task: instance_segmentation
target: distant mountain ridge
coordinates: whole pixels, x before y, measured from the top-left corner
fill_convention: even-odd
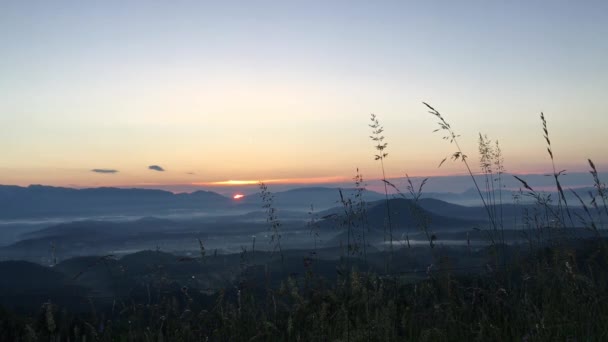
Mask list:
[[[365,208],[365,225],[373,230],[382,230],[387,224],[387,212],[390,212],[392,225],[394,229],[399,230],[406,228],[417,228],[420,224],[422,220],[427,220],[433,230],[453,229],[454,228],[471,228],[479,223],[479,217],[453,217],[445,215],[441,207],[444,203],[447,206],[455,208],[468,208],[461,206],[447,203],[439,200],[435,200],[437,203],[422,205],[411,200],[399,198],[387,201],[383,200],[368,202]],[[335,228],[337,224],[344,224],[345,220],[345,214],[343,208],[336,207],[319,213],[323,219],[317,224],[322,228]],[[356,226],[360,222],[353,222]],[[352,219],[356,221],[357,217]]]
[[[39,217],[101,215],[144,214],[161,210],[190,209],[198,209],[228,207],[234,204],[232,200],[217,193],[208,191],[200,191],[184,194],[176,194],[161,190],[137,189],[124,189],[107,187],[80,189],[34,185],[27,187],[10,186],[0,185],[0,218],[7,219]]]
[[[357,190],[353,188],[314,187],[302,187],[273,193],[273,205],[280,208],[294,208],[296,207],[301,209],[310,210],[311,204],[315,210],[323,210],[340,205],[340,190],[345,198],[351,197],[355,194]],[[363,190],[362,195],[363,199],[368,202],[379,200],[386,196],[380,193],[369,190]],[[261,207],[262,203],[262,198],[258,195],[251,195],[244,198],[243,203]]]
[[[107,187],[81,189],[35,185],[24,187],[9,185],[0,185],[0,219],[48,218],[57,217],[80,217],[126,215],[148,216],[174,213],[182,211],[194,211],[210,213],[218,213],[222,210],[237,208],[244,210],[259,210],[263,204],[260,194],[251,194],[237,201],[212,191],[201,190],[190,193],[174,193],[163,190],[131,188],[131,189]],[[307,211],[313,206],[315,211],[322,211],[340,205],[340,188],[324,187],[302,187],[273,193],[273,206],[280,209]],[[423,192],[421,199],[429,201],[433,199],[470,206],[481,206],[481,201],[476,190],[470,189],[461,193],[451,193]],[[385,199],[385,194],[365,189],[362,193],[362,198],[366,203]],[[502,189],[502,203],[512,211],[513,197],[519,192]],[[565,193],[570,206],[576,207],[581,204],[569,191]],[[353,188],[341,188],[342,193],[345,198],[353,197],[357,190]],[[575,189],[584,199],[588,198],[587,194],[592,188]],[[532,199],[524,194],[520,199],[521,203],[531,203]],[[548,192],[554,200],[558,198],[556,193]],[[389,194],[389,198],[397,198],[396,194]],[[455,214],[461,209],[454,209]],[[420,204],[424,207],[424,200]]]
[[[190,193],[174,193],[162,190],[132,188],[130,189],[107,187],[79,189],[38,185],[23,187],[7,185],[0,185],[0,219],[41,218],[59,217],[115,215],[136,215],[149,216],[171,211],[190,210],[213,212],[226,209],[239,208],[246,210],[254,210],[262,207],[262,198],[256,193],[237,201],[214,192],[201,190]],[[274,193],[273,205],[277,207],[301,210],[308,210],[312,204],[316,210],[329,208],[339,204],[340,197],[338,188],[314,187],[303,187]],[[363,195],[368,202],[381,199],[385,195],[364,189]],[[344,196],[350,196],[357,190],[353,189],[342,189]]]

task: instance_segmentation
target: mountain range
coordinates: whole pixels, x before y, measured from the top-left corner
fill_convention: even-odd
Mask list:
[[[26,187],[0,185],[0,218],[5,220],[35,218],[84,218],[127,215],[138,216],[156,216],[176,214],[201,213],[218,215],[227,214],[233,215],[237,209],[243,212],[259,210],[264,204],[260,194],[251,194],[239,200],[235,200],[214,192],[201,190],[190,193],[174,193],[162,190],[110,188],[109,187],[80,189],[34,185]],[[273,193],[272,206],[286,210],[311,211],[311,204],[316,212],[340,205],[340,193],[338,188],[318,187],[302,187]],[[435,200],[471,206],[482,206],[476,190],[471,189],[461,193],[423,193],[420,204],[424,209],[425,203],[431,203]],[[386,198],[384,194],[368,190],[362,190],[362,200],[369,202],[378,201]],[[517,192],[502,190],[503,207],[508,211],[512,210],[513,196]],[[579,200],[567,191],[566,196],[571,206],[580,206]],[[479,209],[463,210],[459,208],[452,211],[454,217],[463,217],[464,212],[470,213]],[[347,188],[341,190],[344,198],[352,198],[357,189]],[[586,194],[593,188],[585,188],[576,190],[585,199],[590,198]],[[520,203],[531,203],[532,199],[528,196],[522,196]],[[548,193],[556,202],[558,194]],[[447,209],[449,204],[441,204]],[[391,199],[397,195],[388,195]]]

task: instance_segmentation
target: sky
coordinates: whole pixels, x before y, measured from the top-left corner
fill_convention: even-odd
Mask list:
[[[0,1],[0,184],[42,184],[78,187],[111,186],[209,188],[226,186],[228,180],[302,185],[350,181],[358,167],[368,180],[381,176],[368,126],[370,113],[375,113],[385,129],[388,156],[385,164],[388,177],[457,175],[465,173],[462,163],[449,162],[438,168],[439,162],[456,149],[433,131],[437,122],[425,109],[422,100],[438,109],[459,135],[460,145],[476,167],[477,138],[480,132],[501,143],[507,171],[520,174],[549,172],[551,166],[541,132],[540,111],[545,113],[558,169],[586,171],[586,158],[593,159],[601,171],[608,168],[605,133],[608,126],[608,1],[121,1]]]

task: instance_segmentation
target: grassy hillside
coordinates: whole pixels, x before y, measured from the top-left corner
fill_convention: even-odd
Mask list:
[[[608,191],[592,161],[588,161],[594,191],[585,198],[562,186],[545,118],[541,113],[542,132],[551,161],[551,177],[555,182],[555,196],[537,190],[524,179],[516,178],[522,187],[517,196],[527,197],[526,205],[505,206],[502,201],[504,165],[499,144],[479,134],[479,172],[459,143],[459,136],[439,111],[425,103],[454,152],[449,158],[463,164],[483,205],[475,210],[422,198],[424,181],[399,190],[386,179],[384,166],[389,160],[382,126],[375,115],[371,115],[372,140],[386,192],[376,203],[363,201],[364,185],[361,174],[355,176],[355,187],[348,192],[339,192],[339,207],[311,216],[307,226],[312,248],[302,249],[286,248],[285,234],[296,230],[286,226],[277,213],[274,195],[261,183],[261,205],[266,214],[267,237],[265,250],[256,249],[256,239],[241,246],[241,253],[219,254],[207,249],[201,239],[197,254],[175,255],[158,250],[143,251],[117,258],[111,255],[68,259],[50,268],[26,262],[0,262],[1,303],[13,311],[0,311],[0,340],[189,341],[595,341],[608,340],[608,241],[605,237],[605,224],[608,220]],[[331,229],[339,233],[330,244],[319,239],[323,231]],[[442,243],[447,237],[461,240],[461,245],[453,246]],[[572,195],[579,201],[580,210],[572,209]],[[389,189],[402,198],[389,199]],[[482,245],[471,244],[472,239],[487,241]],[[70,225],[57,228],[57,232],[75,227]],[[423,244],[410,244],[416,236]]]

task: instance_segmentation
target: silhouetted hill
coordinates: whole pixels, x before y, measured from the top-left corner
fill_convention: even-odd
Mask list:
[[[450,221],[457,222],[451,219],[457,219],[473,221],[488,221],[488,213],[485,207],[481,206],[468,206],[457,204],[434,198],[421,198],[417,203],[419,207],[423,209],[428,213],[441,216],[445,218],[450,218]],[[516,217],[521,217],[524,210],[534,211],[536,204],[526,203],[518,204],[504,203],[495,205],[495,208],[489,205],[490,210],[495,210],[498,219],[502,218],[506,222],[510,222]],[[318,215],[322,217],[329,215],[341,215],[345,210],[341,207],[336,207],[319,212]],[[576,215],[586,215],[582,207],[570,206],[570,210],[573,217],[579,217]],[[392,197],[391,202],[394,200],[407,201],[407,199]],[[378,202],[366,203],[370,207],[382,203]],[[439,221],[435,220],[435,223],[444,223],[451,224],[443,220]],[[556,211],[557,206],[553,206]]]
[[[20,309],[29,310],[39,308],[41,304],[49,300],[56,303],[69,304],[75,304],[83,298],[88,291],[84,288],[76,285],[70,279],[60,272],[51,268],[25,261],[5,261],[0,263],[0,306],[5,306]]]
[[[440,200],[431,198],[421,198],[418,203],[424,209],[435,214],[449,217],[474,220],[487,220],[488,215],[486,209],[482,206],[466,206],[455,204]],[[501,206],[496,206],[496,211],[498,215],[502,213],[503,218],[507,218],[521,215],[523,207],[519,205],[511,204],[504,204]]]
[[[257,194],[250,195],[237,202],[214,192],[206,191],[196,191],[192,193],[174,194],[168,191],[144,189],[101,188],[78,189],[37,185],[25,187],[0,185],[0,219],[41,218],[135,215],[139,216],[169,214],[194,211],[219,213],[223,210],[238,208],[245,210],[254,210],[262,206],[262,198]],[[274,199],[273,203],[276,208],[306,211],[313,205],[316,212],[340,205],[340,197],[338,188],[320,187],[303,187],[285,191],[273,193]],[[438,199],[454,203],[463,203],[473,205],[480,205],[478,194],[471,189],[461,193],[422,193],[423,200]],[[364,189],[362,197],[364,201],[371,202],[383,199],[385,195]],[[503,190],[504,210],[509,211],[511,206],[513,191]],[[572,194],[566,192],[570,205],[574,207],[580,204]],[[352,197],[356,190],[351,188],[342,190],[344,197]],[[522,196],[522,203],[528,203],[532,200],[527,196]],[[577,189],[577,193],[584,195],[588,189]],[[462,217],[462,211],[456,209],[452,212],[459,213],[458,217]],[[426,207],[425,202],[420,205]]]
[[[180,227],[182,230],[197,224],[189,221],[175,221],[166,219],[152,218],[143,218],[138,220],[119,222],[103,221],[85,220],[59,224],[23,235],[26,238],[57,237],[75,239],[80,239],[83,241],[92,240],[101,235],[105,237],[114,236],[125,236],[143,233],[170,231]]]
[[[421,199],[435,199],[453,203],[462,204],[468,206],[482,206],[478,191],[474,188],[470,188],[462,192],[422,192]],[[502,189],[501,193],[503,205],[512,205],[514,196],[520,196],[519,203],[526,204],[531,204],[535,202],[533,198],[526,195],[525,190],[522,197],[519,191],[515,190]],[[574,188],[573,190],[588,202],[589,198],[588,194],[590,191],[595,193],[594,188],[590,187]],[[580,203],[576,196],[570,191],[565,191],[565,196],[571,207],[579,207]],[[560,197],[556,191],[546,190],[542,187],[536,189],[536,191],[545,195],[549,195],[556,200]],[[496,198],[497,205],[500,200],[498,190],[496,190],[494,195]],[[522,184],[516,183],[512,189],[517,189]],[[487,199],[488,193],[482,190],[482,195]]]
[[[144,274],[149,273],[155,269],[159,265],[170,265],[178,263],[178,258],[174,255],[167,252],[146,250],[124,256],[121,260],[121,263],[127,267],[130,273],[139,273]]]
[[[188,194],[174,194],[170,192],[158,190],[136,189],[103,188],[78,189],[33,185],[28,187],[2,186],[0,188],[0,218],[6,219],[40,217],[83,216],[92,215],[122,215],[131,214],[143,215],[178,209],[203,210],[208,209],[227,208],[235,204],[232,200],[214,192],[200,191]]]
[[[121,292],[121,289],[133,285],[129,282],[125,282],[125,274],[124,269],[119,261],[110,256],[85,256],[68,259],[57,264],[53,269],[62,273],[73,282],[78,285],[92,290],[92,295],[105,296],[116,294],[125,294],[128,292]]]
[[[390,211],[393,229],[400,230],[409,227],[414,228],[419,226],[421,217],[429,221],[431,229],[436,230],[459,228],[472,228],[479,220],[475,217],[468,219],[449,217],[441,215],[436,212],[444,213],[453,207],[450,206],[461,207],[441,201],[436,201],[437,206],[427,201],[427,207],[433,208],[433,210],[428,210],[424,207],[415,203],[411,200],[403,199],[390,199],[388,202],[388,207]],[[373,230],[383,230],[387,220],[387,201],[381,200],[366,204],[366,223],[369,228]],[[321,212],[319,216],[326,217],[319,222],[319,226],[323,228],[335,228],[344,223],[344,209],[340,207],[336,207],[329,210]],[[359,224],[357,221],[352,223]]]
[[[420,206],[431,213],[447,217],[469,220],[475,220],[488,221],[488,212],[484,206],[465,206],[451,203],[436,199],[428,198],[421,198],[418,203]],[[537,205],[529,203],[515,204],[503,203],[502,205],[488,206],[491,212],[495,213],[498,222],[502,217],[503,222],[512,222],[515,217],[522,217],[523,212],[526,210],[533,212]],[[575,217],[586,214],[580,206],[569,206],[572,216]],[[553,205],[554,210],[557,210],[557,206]],[[590,213],[593,215],[596,213]]]
[[[66,285],[67,279],[64,275],[48,267],[25,261],[5,261],[0,263],[0,289],[1,293],[12,292],[10,293],[19,292],[40,291],[60,288]]]
[[[158,238],[179,228],[186,230],[190,228],[199,227],[193,222],[178,222],[169,220],[150,218],[139,219],[141,220],[121,222],[97,221],[86,220],[59,224],[23,235],[24,239],[5,247],[0,248],[0,255],[5,258],[22,258],[32,260],[38,260],[43,257],[49,257],[53,251],[62,258],[79,255],[103,253],[113,249],[120,248],[129,242]]]
[[[316,210],[322,210],[337,206],[340,202],[339,188],[319,187],[303,187],[279,192],[273,193],[274,199],[273,203],[275,207],[282,208],[297,208],[301,210],[309,210],[312,204]],[[374,201],[384,198],[384,195],[370,190],[364,190],[362,196],[365,201]],[[258,194],[248,196],[243,199],[243,203],[260,207],[262,204],[262,199]],[[343,196],[348,197],[353,196],[357,189],[347,188],[342,190]]]
[[[419,206],[411,200],[403,199],[393,199],[388,202],[388,207],[390,211],[392,223],[399,227],[411,226],[414,227],[419,223],[419,217],[424,217],[428,219],[434,230],[450,228],[470,228],[476,224],[475,220],[467,220],[454,218],[441,215],[435,214]],[[375,227],[382,227],[387,213],[387,201],[377,201],[368,211],[368,221]],[[421,216],[414,214],[412,210],[418,210]]]

